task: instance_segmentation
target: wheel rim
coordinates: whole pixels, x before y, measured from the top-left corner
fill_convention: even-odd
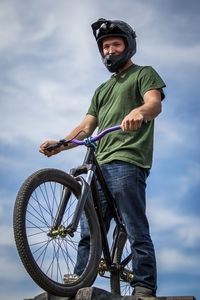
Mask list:
[[[79,225],[76,232],[74,234],[74,238],[67,234],[64,238],[61,234],[54,237],[49,236],[61,197],[63,189],[63,185],[57,182],[49,181],[51,182],[46,182],[40,185],[35,189],[30,198],[27,206],[25,224],[26,222],[26,236],[31,254],[39,269],[48,277],[52,280],[60,284],[64,284],[63,279],[65,274],[74,274],[74,269],[76,262],[79,240],[80,242],[80,234],[81,230]],[[63,228],[68,226],[72,220],[74,209],[77,203],[77,199],[73,193],[68,202],[63,219],[62,224]]]

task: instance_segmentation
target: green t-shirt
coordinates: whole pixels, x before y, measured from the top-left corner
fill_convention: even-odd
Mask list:
[[[117,76],[112,75],[110,79],[97,88],[88,111],[88,114],[95,116],[97,118],[98,126],[98,133],[112,126],[120,125],[125,116],[131,112],[135,108],[144,104],[143,97],[148,90],[157,89],[161,89],[162,100],[164,96],[162,89],[166,85],[155,70],[151,66],[144,67],[133,64],[123,72],[116,75]],[[144,168],[151,168],[152,164],[153,144],[154,120],[142,125],[141,128],[136,131],[124,131],[120,130],[109,133],[102,138],[98,143],[96,154],[99,164],[107,163],[115,160],[119,160],[135,164]]]

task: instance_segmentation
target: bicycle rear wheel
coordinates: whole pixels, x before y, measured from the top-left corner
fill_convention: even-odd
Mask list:
[[[110,278],[111,292],[115,294],[118,294],[122,296],[127,296],[132,295],[133,288],[130,286],[130,282],[133,277],[132,272],[132,257],[129,240],[128,242],[126,233],[123,231],[121,231],[116,242],[116,245],[114,254],[113,263],[119,266],[120,264],[121,268],[112,272],[111,273]]]
[[[71,176],[59,170],[53,169],[43,169],[31,175],[24,183],[20,189],[16,200],[13,219],[14,224],[14,233],[17,249],[21,259],[27,271],[32,278],[41,288],[54,295],[66,297],[74,295],[81,288],[92,285],[97,275],[98,266],[101,255],[101,236],[99,226],[94,208],[91,202],[87,199],[84,210],[90,234],[89,246],[90,250],[85,269],[78,279],[73,276],[76,262],[78,247],[81,237],[80,223],[73,237],[69,235],[63,236],[62,233],[62,228],[66,228],[71,222],[81,189],[80,184]],[[53,223],[61,197],[63,192],[63,188],[67,188],[71,193],[61,224],[60,231],[61,233],[53,236],[49,234],[52,228]],[[65,273],[74,278],[67,283],[63,281]]]

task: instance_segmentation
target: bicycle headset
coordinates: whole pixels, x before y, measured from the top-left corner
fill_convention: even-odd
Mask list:
[[[131,26],[124,22],[119,20],[108,20],[101,18],[91,25],[93,32],[94,35],[97,42],[100,53],[102,57],[102,60],[105,65],[110,72],[118,72],[118,70],[124,66],[127,62],[136,52],[136,36],[135,32],[131,27]],[[123,38],[123,39],[125,43],[125,49],[121,54],[116,56],[114,55],[104,55],[103,52],[102,42],[104,38],[109,37],[116,37],[114,36]]]

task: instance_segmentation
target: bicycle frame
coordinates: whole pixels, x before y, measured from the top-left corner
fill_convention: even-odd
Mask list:
[[[106,271],[110,271],[114,270],[120,267],[112,264],[114,255],[116,243],[122,234],[126,239],[127,235],[123,224],[118,212],[114,204],[113,198],[108,188],[104,179],[98,163],[96,159],[94,154],[95,150],[94,146],[91,144],[87,146],[87,152],[83,164],[75,169],[71,169],[70,173],[76,180],[80,182],[82,187],[81,192],[77,206],[71,224],[67,226],[64,230],[62,234],[69,235],[73,236],[73,234],[76,230],[85,204],[86,199],[89,197],[91,201],[90,193],[92,193],[93,202],[97,215],[100,227],[101,234],[102,238],[102,248],[104,256],[105,264],[104,268]],[[98,195],[96,179],[98,180],[106,199],[114,219],[117,226],[113,235],[113,241],[111,251],[109,250],[109,246],[107,238],[107,234],[104,223],[101,205],[100,200]],[[60,203],[58,209],[55,220],[53,226],[52,233],[58,234],[59,228],[70,194],[69,190],[64,187],[62,198]],[[124,265],[132,259],[130,254],[124,263]],[[86,174],[86,179],[82,178],[81,174]],[[121,264],[123,268],[123,261]]]

